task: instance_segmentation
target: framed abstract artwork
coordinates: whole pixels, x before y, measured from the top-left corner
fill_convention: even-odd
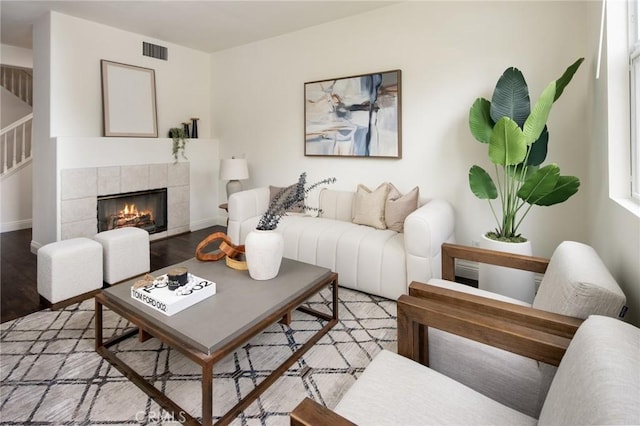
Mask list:
[[[304,83],[305,121],[304,129],[305,135],[305,156],[361,157],[374,158],[401,158],[401,70],[394,70],[382,72]]]
[[[155,77],[154,70],[105,60],[101,61],[103,108],[103,118],[104,136],[110,137],[158,137],[157,121]]]

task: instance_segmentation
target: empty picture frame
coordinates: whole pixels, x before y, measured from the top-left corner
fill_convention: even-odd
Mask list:
[[[101,60],[103,111],[103,120],[104,136],[111,137],[158,137],[155,80],[155,70],[105,60]]]
[[[382,72],[304,83],[305,111],[305,156],[363,157],[370,158],[401,158],[401,70],[394,70]]]

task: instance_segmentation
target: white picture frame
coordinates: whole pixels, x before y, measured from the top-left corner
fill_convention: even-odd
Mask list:
[[[158,137],[155,78],[155,70],[105,60],[101,60],[103,111],[103,123],[104,137]]]

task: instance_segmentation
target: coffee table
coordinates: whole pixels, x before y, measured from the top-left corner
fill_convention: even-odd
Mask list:
[[[171,316],[167,316],[131,298],[130,291],[133,280],[107,288],[95,296],[95,350],[155,401],[176,418],[187,424],[200,424],[195,418],[130,367],[108,348],[138,333],[142,342],[150,336],[154,336],[202,367],[202,425],[211,425],[213,421],[213,401],[212,386],[214,365],[272,324],[280,320],[289,321],[291,311],[296,309],[327,321],[324,326],[229,411],[220,418],[217,424],[228,424],[247,407],[338,322],[338,276],[328,269],[284,258],[277,278],[266,281],[256,281],[250,278],[247,271],[239,271],[229,268],[222,262],[202,262],[195,259],[189,260],[154,272],[153,276],[158,276],[177,266],[185,266],[194,275],[216,282],[217,288],[216,294],[190,307]],[[131,322],[135,327],[105,341],[103,337],[103,306]],[[328,286],[332,289],[332,313],[326,314],[300,305],[312,296]]]

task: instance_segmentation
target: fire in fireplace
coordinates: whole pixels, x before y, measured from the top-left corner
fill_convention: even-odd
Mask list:
[[[138,227],[146,230],[151,234],[167,230],[167,189],[159,189],[120,194],[116,194],[98,197],[97,220],[98,218],[98,232],[125,227]]]

